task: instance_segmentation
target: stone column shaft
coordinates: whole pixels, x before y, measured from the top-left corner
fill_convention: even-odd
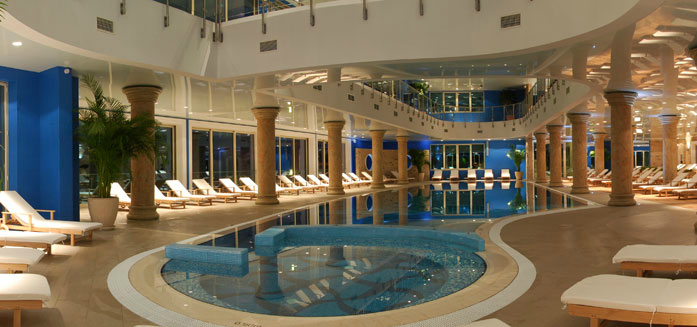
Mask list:
[[[385,188],[384,182],[383,171],[383,139],[385,132],[384,130],[371,130],[370,132],[372,140],[372,155],[373,159],[372,170],[372,183],[371,188],[376,189],[380,189]]]
[[[408,188],[401,188],[398,192],[398,207],[399,225],[404,226],[408,225],[408,194],[409,196]]]
[[[561,138],[561,134],[563,126],[557,125],[551,125],[547,127],[550,139],[550,179],[549,186],[554,187],[559,187],[563,186],[562,179],[562,159]]]
[[[605,139],[607,135],[606,133],[594,133],[595,147],[595,169],[596,173],[597,173],[605,169],[604,144]]]
[[[571,192],[573,194],[584,194],[589,193],[587,182],[587,125],[590,118],[590,114],[584,113],[572,113],[567,115],[571,121],[572,127],[572,136],[573,184]]]
[[[612,92],[606,92],[605,96],[611,108],[611,115],[612,119],[611,130],[612,139],[611,139],[612,183],[610,198],[608,205],[615,206],[631,206],[636,204],[632,188],[633,150],[632,105],[638,93],[626,91],[616,91]]]
[[[537,157],[536,164],[537,172],[536,183],[547,183],[546,170],[546,138],[547,134],[542,132],[536,132],[535,136],[537,144]]]
[[[279,112],[279,107],[270,106],[268,107],[254,107],[252,111],[257,121],[257,160],[258,168],[256,171],[256,183],[258,186],[256,204],[263,205],[277,204],[279,203],[276,191],[276,167],[275,152],[276,148],[275,131],[275,120]]]
[[[659,118],[661,122],[663,131],[663,163],[664,181],[669,182],[673,180],[677,175],[678,156],[677,141],[677,126],[680,119],[680,115],[661,115]]]
[[[131,171],[132,175],[131,186],[131,203],[127,217],[130,220],[153,220],[159,218],[154,201],[155,169],[154,161],[146,155],[142,155],[131,159]],[[146,116],[144,117],[154,118],[154,114],[155,104],[162,90],[159,86],[131,86],[126,87],[122,90],[131,105],[131,117]]]
[[[342,173],[342,164],[343,160],[342,155],[342,142],[341,137],[342,129],[345,123],[344,121],[329,121],[324,123],[328,133],[328,153],[329,185],[327,195],[343,195],[345,193],[342,181],[343,180]]]
[[[407,161],[407,148],[408,136],[397,136],[398,150],[398,176],[399,174],[398,183],[401,184],[409,184],[408,178]]]

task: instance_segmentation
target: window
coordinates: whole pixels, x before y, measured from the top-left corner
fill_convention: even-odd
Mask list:
[[[649,167],[650,165],[650,160],[649,151],[641,150],[639,151],[634,151],[634,162],[635,166],[645,167]]]
[[[175,128],[172,126],[161,126],[159,132],[159,136],[161,139],[161,143],[158,148],[155,160],[155,168],[156,180],[155,182],[158,187],[162,187],[165,183],[166,180],[174,179],[176,175],[175,172],[174,158],[176,158],[175,151],[175,146],[174,142],[175,138]]]
[[[210,178],[211,173],[210,170],[210,131],[206,130],[192,130],[192,141],[191,145],[192,157],[192,179],[204,179],[210,183],[212,182]]]
[[[472,144],[450,145],[431,145],[431,163],[433,169],[485,169],[485,144]]]
[[[481,216],[487,214],[487,208],[485,190],[447,190],[439,191],[433,190],[431,194],[431,214],[434,216],[441,216],[448,215],[453,216],[476,215]]]
[[[229,131],[207,130],[194,129],[192,132],[191,151],[192,165],[192,179],[202,178],[206,180],[213,186],[219,178],[230,178],[237,181],[240,177],[249,177],[254,178],[254,169],[255,165],[254,150],[254,134],[238,133]]]
[[[299,139],[280,137],[276,137],[276,171],[278,175],[292,176],[297,174],[304,175],[307,173],[307,139]]]
[[[234,134],[230,132],[223,132],[213,131],[213,170],[215,173],[214,177],[216,181],[221,178],[232,178],[234,181]]]
[[[240,177],[255,177],[254,137],[253,134],[236,133],[235,137],[236,137],[235,153],[236,159],[236,176],[239,180]]]
[[[434,107],[430,110],[433,112],[480,112],[484,111],[484,104],[485,100],[484,92],[430,92],[429,97]]]
[[[328,172],[328,142],[326,141],[318,141],[318,174],[327,174]]]
[[[444,100],[445,112],[450,112],[457,111],[457,106],[458,108],[457,101],[457,94],[455,93],[445,93],[444,96]]]

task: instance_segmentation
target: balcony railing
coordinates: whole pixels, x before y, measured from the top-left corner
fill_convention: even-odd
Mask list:
[[[199,17],[204,17],[212,22],[216,22],[216,13],[218,14],[219,20],[223,22],[245,17],[287,9],[303,6],[307,6],[337,0],[155,0],[155,1],[186,12]]]

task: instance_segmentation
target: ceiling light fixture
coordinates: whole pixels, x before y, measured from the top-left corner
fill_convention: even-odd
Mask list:
[[[22,46],[24,44],[20,41],[15,41],[11,43],[13,46],[18,47]]]

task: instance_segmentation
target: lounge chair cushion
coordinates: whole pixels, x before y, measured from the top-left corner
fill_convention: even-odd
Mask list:
[[[671,281],[667,288],[658,300],[658,303],[656,307],[657,312],[687,314],[697,314],[697,306],[695,306],[695,294],[697,294],[697,280],[689,280],[675,280]]]
[[[2,247],[0,250],[0,263],[9,264],[23,264],[32,265],[38,263],[43,256],[45,255],[44,251],[36,249],[31,248],[15,247]]]
[[[48,301],[51,295],[50,288],[47,280],[44,276],[33,274],[0,274],[0,301],[33,300]]]
[[[66,235],[58,233],[29,232],[19,231],[12,231],[0,230],[0,245],[3,242],[19,242],[36,243],[55,244],[64,241],[67,237]]]
[[[103,226],[101,223],[91,222],[83,222],[65,221],[53,220],[55,221],[45,220],[40,221],[34,221],[34,226],[47,229],[66,230],[66,229],[75,230],[81,230],[83,233],[101,228]]]
[[[590,306],[631,311],[654,312],[659,299],[671,282],[671,279],[653,278],[644,278],[613,275],[597,275],[581,280],[563,293],[561,299],[562,303]]]
[[[471,323],[472,324],[465,325],[462,327],[510,327],[510,326],[503,322],[497,319],[486,319],[488,320],[484,320]]]
[[[98,229],[102,227],[102,223],[66,221],[56,221],[46,220],[15,191],[2,191],[0,194],[0,201],[5,208],[10,212],[15,213],[21,213],[16,215],[17,219],[21,221],[23,225],[28,225],[28,217],[26,214],[32,214],[32,224],[36,227],[47,229],[66,229],[79,230],[83,233],[93,230]]]
[[[640,244],[636,245],[631,245],[623,247],[613,258],[613,263],[632,262],[665,263],[697,263],[697,245],[645,245]]]

